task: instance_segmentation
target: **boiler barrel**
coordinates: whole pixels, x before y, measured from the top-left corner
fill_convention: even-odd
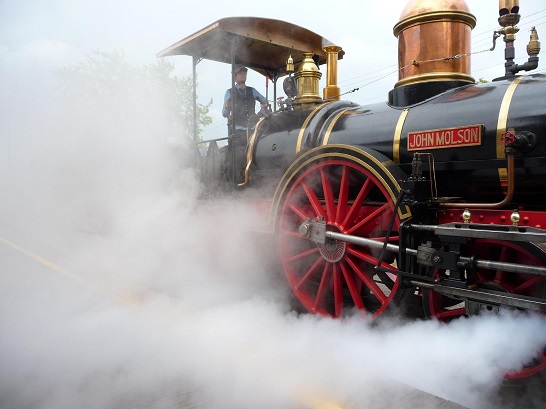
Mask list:
[[[288,127],[282,113],[260,138],[256,152],[257,169],[263,173],[286,167],[301,152],[316,146],[330,144],[344,144],[375,149],[399,164],[408,175],[411,171],[410,164],[415,152],[431,153],[434,157],[440,196],[461,197],[468,201],[499,201],[503,196],[503,171],[506,166],[504,147],[501,141],[502,134],[507,130],[532,132],[536,137],[536,146],[528,152],[516,153],[516,183],[515,200],[522,204],[536,204],[543,195],[546,187],[546,76],[537,74],[529,76],[489,83],[469,85],[452,90],[418,104],[404,108],[392,107],[385,103],[359,106],[343,101],[293,113]]]

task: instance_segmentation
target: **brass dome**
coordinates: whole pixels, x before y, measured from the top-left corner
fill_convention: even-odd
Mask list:
[[[313,59],[313,53],[304,53],[304,58],[297,72],[294,76],[297,83],[297,96],[295,99],[296,102],[304,104],[309,103],[314,103],[322,100],[319,94],[319,81],[322,75]]]
[[[401,21],[413,16],[429,12],[444,11],[461,11],[469,13],[470,11],[465,1],[463,0],[411,0],[405,7],[400,16],[400,21]]]

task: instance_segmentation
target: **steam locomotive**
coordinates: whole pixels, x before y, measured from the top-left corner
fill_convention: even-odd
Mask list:
[[[520,18],[518,0],[500,0],[499,27],[493,39],[502,38],[505,44],[505,75],[487,83],[476,83],[470,74],[470,34],[476,20],[463,0],[437,1],[411,0],[393,29],[399,43],[399,80],[389,94],[387,102],[363,106],[341,100],[337,79],[337,63],[344,55],[342,48],[303,28],[273,19],[225,18],[166,49],[157,55],[187,54],[194,57],[194,67],[200,58],[246,65],[276,81],[283,76],[286,96],[272,114],[262,117],[248,133],[244,152],[235,150],[234,134],[208,142],[207,154],[199,158],[203,184],[208,194],[227,190],[267,208],[269,228],[275,239],[283,274],[300,304],[311,313],[339,317],[351,310],[365,311],[376,316],[393,309],[421,303],[425,315],[446,321],[461,316],[498,313],[502,309],[546,312],[546,75],[521,73],[537,68],[540,45],[536,31],[531,30],[527,63],[515,64],[514,43]],[[530,378],[546,370],[546,355],[542,355],[508,378]],[[319,96],[320,65],[327,63],[327,86]],[[243,165],[237,169],[237,155],[243,155]],[[228,139],[228,146],[219,148],[220,139]]]

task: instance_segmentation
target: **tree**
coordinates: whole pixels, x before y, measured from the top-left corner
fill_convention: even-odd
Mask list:
[[[160,125],[170,127],[167,137],[193,138],[193,120],[192,81],[191,77],[178,77],[173,75],[174,65],[163,59],[159,59],[153,64],[139,66],[129,63],[122,52],[106,52],[95,50],[86,60],[75,65],[65,67],[58,71],[61,84],[61,95],[64,102],[74,107],[100,109],[108,119],[118,121],[135,117],[142,118],[149,117],[155,121],[159,120],[166,121]],[[212,99],[205,105],[197,103],[197,140],[201,140],[202,127],[212,123],[212,117],[208,115],[212,103]]]

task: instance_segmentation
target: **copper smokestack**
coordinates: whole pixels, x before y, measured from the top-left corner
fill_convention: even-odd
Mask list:
[[[471,50],[471,30],[475,27],[476,19],[469,11],[468,7],[464,0],[411,0],[401,14],[400,20],[394,27],[394,35],[399,39],[399,81],[395,84],[395,88],[406,85],[434,81],[459,81],[472,83],[476,81],[470,76],[470,56],[451,58],[460,55],[469,54]]]

